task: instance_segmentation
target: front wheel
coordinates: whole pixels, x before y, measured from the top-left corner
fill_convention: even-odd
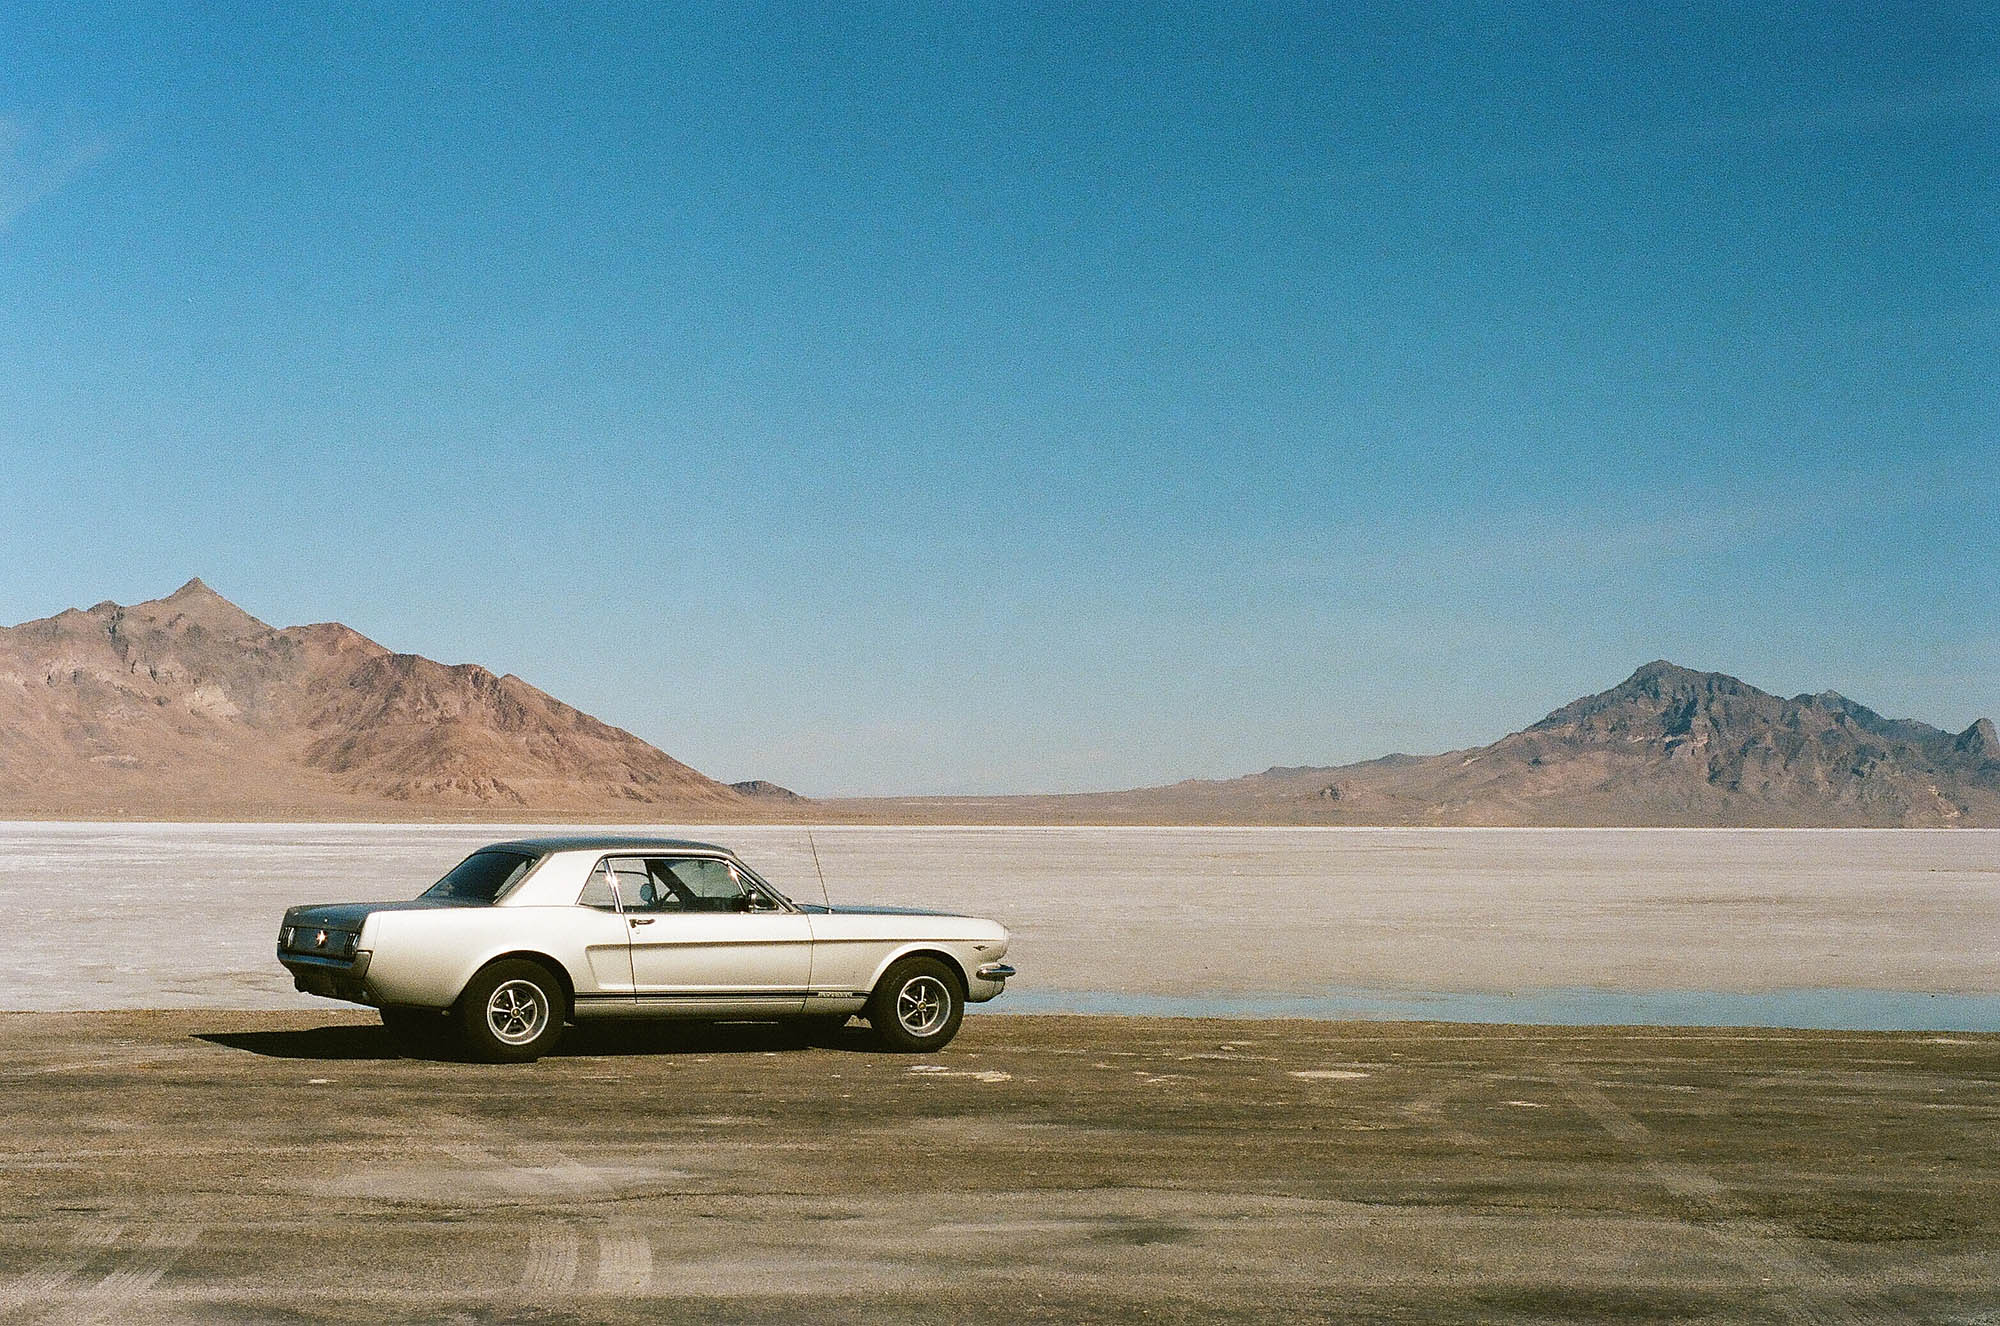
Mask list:
[[[873,992],[866,1013],[878,1040],[886,1049],[908,1053],[928,1053],[942,1048],[954,1038],[964,1014],[964,992],[956,973],[935,958],[908,958],[892,966]]]
[[[560,986],[548,970],[534,962],[512,959],[496,962],[481,970],[467,987],[454,1010],[458,1028],[471,1054],[488,1062],[530,1062],[549,1052],[561,1035],[566,1004]]]

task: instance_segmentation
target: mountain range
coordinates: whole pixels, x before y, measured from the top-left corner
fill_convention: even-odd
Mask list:
[[[516,677],[391,651],[337,622],[274,629],[194,579],[166,598],[125,607],[109,602],[0,630],[0,811],[34,815],[189,818],[417,818],[538,811],[647,818],[670,813],[737,814],[750,804],[743,794],[680,763],[638,738],[562,703]]]
[[[514,677],[394,652],[336,622],[274,629],[195,580],[165,598],[125,607],[109,602],[0,630],[0,815],[88,818],[275,819],[574,818],[973,822],[1540,825],[2000,826],[2000,741],[1986,718],[1957,733],[1882,715],[1832,692],[1782,699],[1728,675],[1652,662],[1612,689],[1575,701],[1489,745],[1432,756],[1395,755],[1344,766],[1275,768],[1244,777],[1097,794],[813,801],[762,779],[725,785]]]
[[[1889,719],[1832,691],[1783,699],[1730,676],[1654,661],[1609,690],[1577,700],[1488,745],[1431,756],[1394,755],[1339,767],[1278,767],[1234,780],[1196,780],[1136,791],[1018,799],[998,816],[1080,822],[1262,822],[1267,823],[1603,826],[2000,827],[2000,739],[1984,717],[1956,734],[1907,719]],[[973,809],[933,803],[932,813],[965,819]]]

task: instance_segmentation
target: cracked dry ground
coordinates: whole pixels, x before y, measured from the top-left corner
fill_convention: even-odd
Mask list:
[[[400,1058],[365,1015],[175,1012],[0,1015],[0,1319],[12,1321],[610,1321],[707,1320],[2000,1321],[2000,1037],[1940,1034],[1553,1028],[977,1016],[944,1054],[916,1059],[874,1053],[861,1033],[832,1048],[756,1027],[573,1034],[559,1055],[525,1068]]]

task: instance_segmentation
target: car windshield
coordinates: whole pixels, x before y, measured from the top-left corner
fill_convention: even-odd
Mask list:
[[[519,880],[534,863],[535,858],[515,852],[490,850],[474,853],[421,895],[426,899],[474,902],[492,902],[501,896]]]

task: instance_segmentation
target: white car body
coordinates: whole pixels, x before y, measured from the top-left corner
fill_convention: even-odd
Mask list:
[[[682,840],[594,837],[516,840],[481,850],[533,858],[525,872],[492,901],[420,899],[405,903],[335,904],[288,909],[277,954],[302,991],[386,1009],[451,1009],[482,968],[509,958],[538,962],[562,979],[571,1019],[662,1016],[754,1019],[859,1014],[889,967],[917,955],[942,960],[961,981],[965,1002],[982,1002],[1000,995],[1013,969],[1001,962],[1010,941],[1007,928],[989,919],[878,908],[836,908],[793,902],[766,883],[724,847]],[[622,862],[712,863],[732,872],[754,901],[741,910],[689,911],[649,909],[621,892]]]

